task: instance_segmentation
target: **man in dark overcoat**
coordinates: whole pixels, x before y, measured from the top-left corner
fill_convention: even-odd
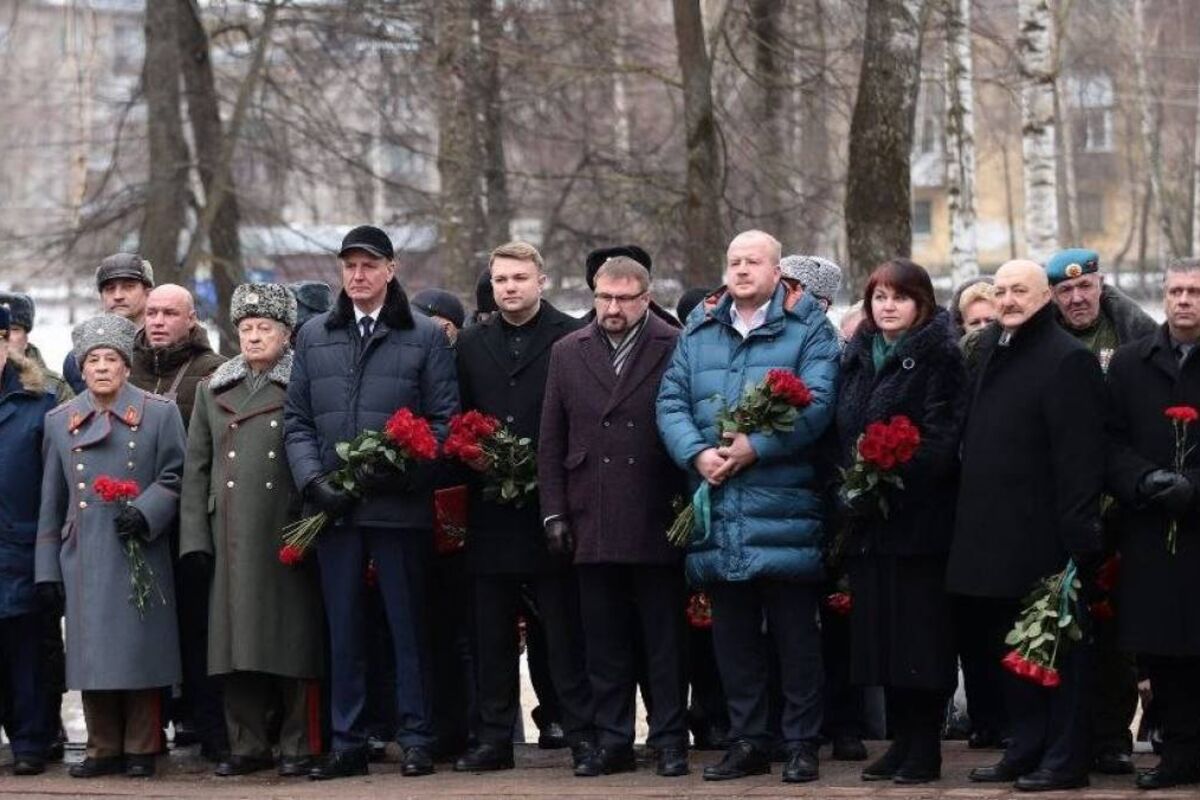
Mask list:
[[[688,774],[683,660],[684,644],[682,552],[668,543],[665,533],[672,519],[672,501],[683,489],[682,477],[654,432],[657,389],[679,333],[650,311],[649,271],[635,260],[620,256],[606,260],[595,276],[595,322],[563,339],[553,350],[542,417],[538,475],[548,544],[554,552],[573,553],[579,580],[588,673],[593,693],[598,750],[575,770],[581,778],[634,769],[634,703],[638,674],[637,655],[644,646],[649,690],[653,698],[648,744],[657,751],[657,774],[672,777]]]
[[[483,771],[512,768],[512,730],[520,712],[519,695],[517,622],[522,586],[528,586],[534,596],[546,637],[550,674],[562,708],[562,723],[577,765],[591,749],[592,696],[585,676],[576,579],[567,559],[549,553],[541,533],[541,513],[535,497],[521,507],[493,502],[483,497],[483,480],[472,480],[469,489],[467,547],[468,567],[473,576],[476,636],[478,743],[454,764],[457,771]],[[528,243],[510,242],[493,250],[490,260],[491,281],[499,313],[463,331],[457,345],[458,376],[463,408],[492,415],[517,436],[530,438],[536,448],[551,345],[582,325],[541,298],[546,279],[540,253]]]
[[[459,409],[452,348],[442,331],[423,315],[414,315],[396,277],[395,250],[384,230],[361,225],[347,233],[338,256],[343,286],[332,309],[311,319],[297,335],[284,418],[286,451],[292,474],[310,509],[326,512],[333,522],[317,536],[317,549],[331,652],[332,751],[309,773],[315,780],[367,774],[368,744],[363,718],[366,687],[364,614],[366,605],[364,574],[369,559],[374,560],[390,626],[395,657],[399,730],[396,741],[404,748],[403,775],[416,776],[433,773],[430,672],[425,586],[432,556],[432,493],[437,466],[418,465],[405,475],[368,469],[354,476],[364,496],[358,500],[333,481],[332,475],[343,463],[334,449],[366,430],[382,430],[390,416],[403,407],[428,420],[439,440],[444,438],[450,417]]]
[[[955,527],[948,569],[948,586],[977,630],[992,644],[997,663],[1003,656],[1004,638],[1020,610],[1022,600],[1042,578],[1060,572],[1073,557],[1085,582],[1101,551],[1099,504],[1104,462],[1103,427],[1105,392],[1099,364],[1087,349],[1057,325],[1046,275],[1038,263],[1016,260],[1002,265],[995,278],[998,325],[984,329],[968,388],[971,398],[961,447],[962,467]],[[1006,673],[1002,677],[1012,736],[1001,762],[971,771],[972,781],[1013,782],[1023,791],[1068,788],[1087,784],[1088,750],[1085,679],[1089,669],[1087,645],[1079,642],[1060,658],[1061,688],[1045,689]]]
[[[1107,484],[1119,505],[1119,548],[1122,558],[1116,598],[1119,639],[1122,648],[1137,655],[1140,670],[1149,677],[1153,701],[1164,731],[1162,757],[1156,768],[1141,773],[1136,780],[1140,788],[1155,789],[1200,782],[1200,698],[1195,681],[1200,674],[1200,607],[1194,594],[1200,582],[1200,459],[1189,453],[1182,472],[1176,470],[1175,426],[1163,414],[1167,407],[1185,405],[1200,409],[1200,360],[1192,353],[1200,339],[1200,259],[1171,263],[1164,279],[1166,322],[1152,335],[1117,349],[1109,368],[1108,381],[1112,405]],[[1196,423],[1185,425],[1187,447],[1196,447]],[[1172,519],[1178,528],[1173,550],[1167,534]]]

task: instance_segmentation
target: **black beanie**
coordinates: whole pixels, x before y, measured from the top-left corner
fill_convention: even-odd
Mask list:
[[[635,244],[596,249],[589,253],[586,259],[586,279],[589,289],[595,289],[595,274],[607,259],[622,256],[630,258],[644,266],[648,271],[652,271],[652,260],[647,251]]]

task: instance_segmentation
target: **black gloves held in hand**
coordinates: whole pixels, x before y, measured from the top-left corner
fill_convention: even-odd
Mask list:
[[[574,549],[574,541],[570,526],[566,519],[560,518],[554,518],[545,523],[545,534],[548,551],[556,555],[570,555]]]
[[[368,461],[354,468],[354,478],[357,490],[363,493],[371,494],[399,488],[401,473],[389,464],[380,462]]]
[[[1143,502],[1160,508],[1171,516],[1180,517],[1190,509],[1194,497],[1195,489],[1186,477],[1176,472],[1162,469],[1155,469],[1145,475],[1139,484],[1138,493]]]
[[[149,525],[144,515],[135,507],[131,505],[125,505],[120,510],[115,519],[115,527],[118,537],[124,540],[134,536],[143,541],[148,540],[150,535]]]
[[[329,473],[313,479],[305,488],[304,494],[309,501],[319,509],[335,519],[342,516],[351,509],[355,502],[355,498],[335,485],[332,481]]]

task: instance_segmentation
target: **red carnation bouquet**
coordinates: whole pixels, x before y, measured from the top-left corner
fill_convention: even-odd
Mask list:
[[[874,499],[876,505],[884,518],[888,517],[889,505],[882,488],[887,485],[903,491],[904,483],[896,470],[914,457],[921,442],[920,431],[906,415],[895,415],[886,423],[877,421],[869,424],[856,442],[855,460],[851,467],[841,470],[843,482],[840,491],[843,501],[852,508],[861,508],[864,500]]]
[[[1058,657],[1070,643],[1083,640],[1083,632],[1078,620],[1079,612],[1079,592],[1082,587],[1074,561],[1070,561],[1063,571],[1043,579],[1025,601],[1025,606],[1004,640],[1013,649],[1002,660],[1003,666],[1015,675],[1047,688],[1057,687],[1062,681],[1056,666]]]
[[[398,475],[405,475],[418,463],[436,458],[438,448],[437,441],[429,422],[406,408],[400,408],[386,422],[383,431],[365,430],[349,442],[339,442],[334,449],[344,463],[331,477],[333,484],[354,497],[362,497],[362,488],[355,477],[358,470],[365,467],[376,471],[391,471]],[[311,548],[316,537],[329,522],[329,515],[322,511],[291,524],[283,529],[283,545],[279,552],[279,560],[286,565],[293,566],[301,562]]]
[[[837,591],[828,595],[825,599],[825,606],[832,612],[840,616],[847,616],[851,613],[853,606],[853,597],[851,593],[847,591]]]
[[[1173,427],[1175,444],[1174,465],[1175,472],[1182,474],[1186,459],[1190,454],[1193,448],[1187,447],[1188,426],[1200,417],[1200,412],[1195,407],[1184,405],[1167,407],[1164,411],[1164,415],[1170,420]],[[1167,539],[1167,549],[1172,554],[1176,553],[1178,526],[1178,522],[1173,516],[1169,523]]]
[[[160,602],[165,605],[166,599],[155,579],[153,569],[145,558],[142,543],[136,536],[126,536],[121,543],[130,570],[130,591],[129,600],[137,609],[140,617],[143,618],[154,593],[158,594]],[[119,480],[106,475],[100,475],[94,479],[92,489],[102,502],[126,505],[137,497],[141,492],[138,482],[134,480]]]
[[[685,613],[689,626],[699,630],[709,629],[713,626],[711,600],[705,592],[698,591],[692,593],[689,597]]]
[[[786,369],[771,369],[758,384],[747,387],[739,403],[731,410],[723,409],[718,413],[716,422],[722,441],[730,434],[745,433],[761,433],[766,435],[793,430],[799,411],[812,403],[812,393],[801,378]],[[698,526],[703,534],[708,530],[709,522],[711,486],[702,480],[690,503],[679,512],[667,534],[668,540],[677,547],[685,547],[691,542],[694,529]]]
[[[522,507],[537,490],[537,473],[536,455],[530,438],[517,436],[502,425],[498,419],[474,410],[451,417],[448,436],[443,446],[444,454],[469,464],[487,463],[483,473],[485,479],[484,498],[497,503]]]

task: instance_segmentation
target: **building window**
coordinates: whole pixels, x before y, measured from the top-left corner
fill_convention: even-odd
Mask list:
[[[929,236],[932,232],[932,202],[929,200],[918,200],[913,203],[912,218],[912,232],[914,236]]]
[[[1114,91],[1112,78],[1103,72],[1090,74],[1069,76],[1067,80],[1067,103],[1076,111],[1077,127],[1075,142],[1076,147],[1086,152],[1111,152],[1113,148],[1113,121]]]
[[[1101,233],[1104,229],[1103,206],[1103,199],[1101,195],[1091,194],[1080,194],[1077,199],[1077,207],[1079,226],[1083,234]]]
[[[130,20],[115,22],[113,29],[113,61],[112,68],[114,73],[120,75],[135,73],[141,69],[144,51],[143,27]]]

